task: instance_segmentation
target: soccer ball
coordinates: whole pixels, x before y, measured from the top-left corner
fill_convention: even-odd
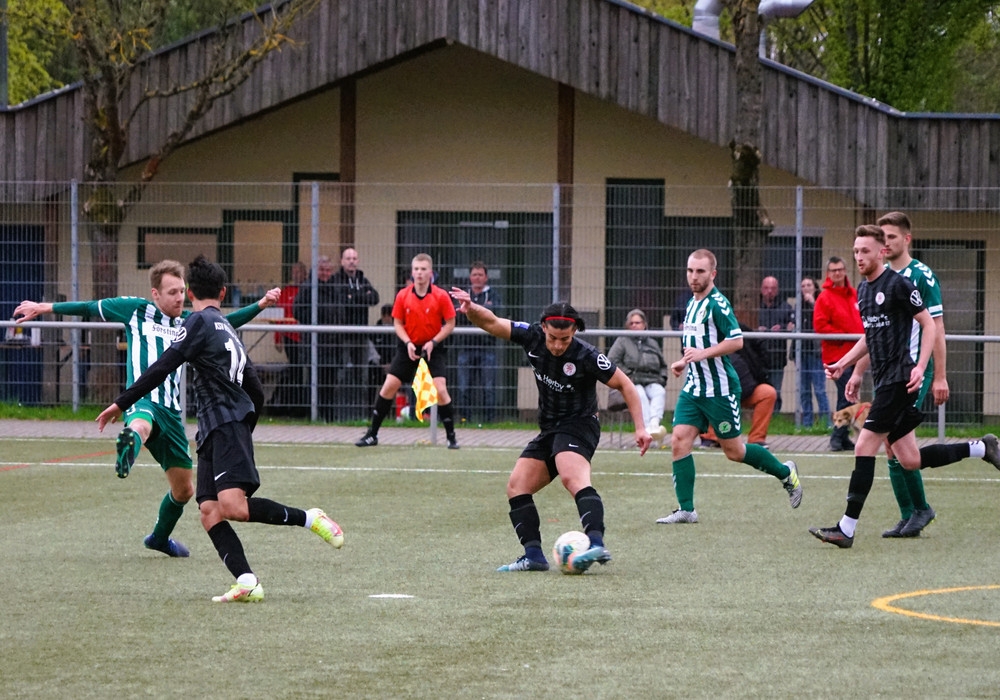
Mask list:
[[[553,546],[552,554],[558,568],[563,574],[576,574],[583,573],[573,569],[572,560],[575,555],[587,551],[590,547],[590,541],[587,535],[578,531],[569,531],[558,537]]]

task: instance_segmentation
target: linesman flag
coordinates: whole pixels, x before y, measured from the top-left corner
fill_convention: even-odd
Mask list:
[[[420,358],[415,376],[412,384],[412,388],[416,397],[416,415],[419,421],[423,422],[423,414],[429,407],[438,403],[438,395],[428,366],[424,358]]]

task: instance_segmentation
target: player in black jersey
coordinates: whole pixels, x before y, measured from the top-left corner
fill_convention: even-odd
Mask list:
[[[878,226],[864,225],[857,228],[854,244],[854,258],[864,279],[858,284],[858,302],[865,334],[845,356],[827,367],[827,376],[835,381],[843,370],[868,354],[873,375],[875,395],[867,418],[855,445],[855,467],[850,479],[845,513],[837,525],[829,528],[811,528],[810,532],[821,540],[845,549],[853,545],[856,526],[874,478],[875,456],[884,441],[905,469],[912,470],[945,466],[970,456],[970,443],[938,444],[918,448],[914,430],[922,422],[923,414],[915,404],[934,347],[937,328],[916,287],[905,276],[895,273],[884,265],[886,249],[884,231]],[[861,377],[856,375],[847,385],[845,393],[848,400],[858,402]],[[914,321],[921,329],[919,353],[915,359],[911,353],[910,344]]]
[[[216,602],[257,602],[263,600],[263,588],[248,564],[241,542],[229,521],[253,522],[307,527],[335,547],[343,546],[343,533],[339,526],[320,509],[300,510],[266,499],[252,497],[261,484],[255,464],[251,432],[258,408],[243,386],[248,360],[245,348],[233,328],[219,310],[225,294],[226,275],[220,266],[199,255],[187,268],[188,292],[194,311],[185,321],[174,341],[151,366],[97,418],[99,430],[118,419],[124,410],[161,383],[167,375],[187,361],[195,368],[194,386],[197,399],[198,431],[196,437],[198,460],[196,496],[203,525],[223,562],[237,580],[228,593],[212,598]]]
[[[591,460],[600,439],[600,426],[597,416],[596,382],[600,381],[623,395],[636,428],[635,441],[644,455],[652,439],[645,427],[638,391],[622,370],[591,345],[574,337],[577,330],[584,330],[584,321],[569,303],[557,302],[544,309],[539,323],[530,324],[499,318],[488,309],[472,302],[467,291],[453,287],[451,294],[472,323],[495,336],[522,345],[534,373],[539,394],[538,420],[541,431],[524,449],[515,464],[507,485],[511,521],[525,553],[514,562],[500,567],[498,571],[546,571],[549,567],[541,546],[540,519],[532,496],[557,477],[575,499],[583,529],[590,540],[590,549],[573,557],[572,566],[581,573],[596,563],[606,564],[612,557],[604,545],[604,509],[602,500],[591,484]]]

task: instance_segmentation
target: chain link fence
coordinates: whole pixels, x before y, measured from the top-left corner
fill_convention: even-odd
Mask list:
[[[0,400],[28,405],[102,404],[117,395],[124,382],[124,352],[120,327],[49,315],[43,323],[16,326],[9,320],[20,301],[86,300],[118,295],[150,296],[149,267],[165,258],[187,263],[200,252],[223,265],[231,281],[224,309],[252,303],[273,286],[285,288],[282,305],[263,312],[240,332],[268,390],[268,413],[327,421],[366,420],[397,341],[382,312],[407,282],[412,257],[419,252],[432,255],[437,285],[469,287],[470,264],[482,261],[500,316],[534,322],[543,307],[555,299],[568,299],[588,321],[585,339],[605,349],[624,331],[628,310],[643,309],[668,361],[679,353],[678,315],[689,295],[685,277],[687,255],[698,247],[712,249],[720,262],[716,284],[732,300],[740,273],[729,194],[726,187],[665,187],[662,181],[623,179],[570,187],[541,184],[342,184],[333,176],[300,173],[288,183],[104,185],[85,183],[17,183],[3,190],[14,196],[0,203]],[[912,254],[935,270],[942,288],[948,339],[948,376],[952,392],[943,416],[947,424],[980,424],[1000,417],[1000,393],[986,379],[997,370],[1000,292],[988,270],[998,268],[1000,213],[993,211],[938,211],[930,189],[923,209],[907,211],[914,224]],[[809,276],[821,287],[830,255],[844,258],[852,286],[859,280],[852,258],[853,230],[881,215],[842,196],[814,187],[761,187],[762,213],[774,226],[759,242],[760,270],[751,270],[756,285],[766,277],[777,278],[779,299],[798,309],[801,280]],[[535,405],[534,381],[517,348],[488,339],[462,322],[440,350],[448,352],[448,383],[459,419],[475,424],[532,419]],[[781,378],[782,413],[799,415],[800,343],[814,337],[792,330],[769,337],[784,344]],[[344,248],[357,250],[358,267],[377,294],[357,302],[348,289],[331,296],[324,269],[337,276]],[[308,289],[309,305],[296,304],[293,289]],[[680,381],[668,381],[668,412]],[[835,403],[833,383],[826,382],[830,405]]]

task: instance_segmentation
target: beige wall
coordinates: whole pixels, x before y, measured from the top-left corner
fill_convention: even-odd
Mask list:
[[[554,83],[468,49],[452,45],[359,79],[357,86],[357,176],[355,238],[363,268],[388,302],[395,291],[396,212],[404,209],[498,211],[551,211],[556,167],[557,88]],[[223,209],[289,210],[293,205],[293,172],[337,173],[339,169],[339,90],[332,89],[190,143],[171,156],[122,230],[120,290],[124,293],[146,294],[146,272],[137,265],[137,232],[140,225],[219,227]],[[605,256],[605,182],[607,178],[662,178],[668,188],[665,215],[720,216],[729,215],[729,151],[587,95],[577,94],[575,120],[573,302],[583,310],[602,310],[604,298]],[[808,188],[805,193],[807,234],[824,237],[823,257],[836,253],[849,260],[854,228],[864,216],[848,197]],[[912,213],[919,236],[978,238],[988,239],[987,270],[998,267],[998,214]],[[780,231],[792,231],[795,225],[795,186],[809,186],[784,172],[764,167],[761,176],[763,203]],[[340,236],[338,184],[321,184],[320,252],[339,259]],[[248,246],[239,253],[246,266],[258,258],[271,283],[278,253],[270,246],[252,244],[275,239],[274,225],[238,227],[238,240]],[[310,187],[300,186],[300,258],[310,259]],[[59,291],[69,294],[69,226],[59,226]],[[1000,305],[987,303],[987,333],[1000,333]],[[987,300],[998,299],[1000,278],[987,276]],[[987,376],[1000,367],[1000,357],[987,352]],[[84,274],[80,295],[89,297],[90,281]],[[262,183],[249,189],[214,183]],[[80,262],[89,267],[89,250],[84,245]],[[603,325],[618,327],[618,320],[602,319]],[[1000,414],[1000,403],[987,411]]]

